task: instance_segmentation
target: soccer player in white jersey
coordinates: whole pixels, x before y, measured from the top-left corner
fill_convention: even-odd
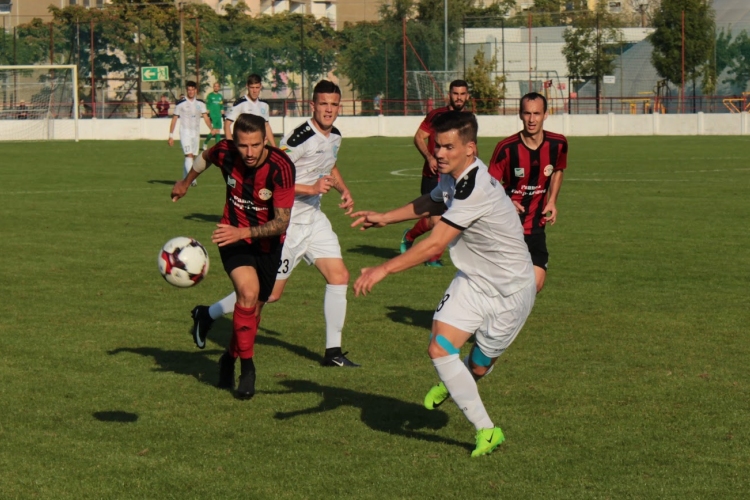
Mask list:
[[[303,260],[310,265],[315,265],[326,281],[326,287],[323,307],[326,326],[326,348],[322,362],[323,366],[354,367],[359,366],[348,359],[341,348],[342,331],[346,315],[349,274],[343,262],[339,242],[328,219],[320,207],[320,197],[332,188],[341,194],[340,208],[350,214],[355,204],[336,164],[342,138],[340,132],[333,124],[338,115],[341,97],[340,87],[325,79],[315,86],[311,105],[313,116],[282,139],[281,145],[296,167],[295,198],[290,224],[287,231],[275,284],[268,303],[279,300],[293,269]],[[192,331],[195,343],[201,349],[205,347],[205,338],[214,319],[233,311],[236,299],[234,293],[209,307],[197,305],[192,312],[194,323]]]
[[[183,180],[191,169],[195,156],[200,152],[200,121],[202,117],[212,134],[218,132],[213,129],[205,103],[200,99],[196,98],[197,86],[194,81],[186,81],[186,88],[187,96],[177,102],[170,125],[168,143],[171,148],[174,143],[174,132],[177,120],[180,119],[180,142],[184,153]]]
[[[362,211],[350,215],[358,219],[351,225],[366,229],[432,215],[442,215],[428,237],[416,243],[406,252],[376,267],[364,269],[354,285],[355,296],[365,295],[386,276],[418,265],[450,246],[451,261],[459,269],[435,310],[428,352],[441,382],[427,393],[424,404],[430,410],[451,397],[476,429],[476,447],[470,455],[474,457],[489,454],[506,438],[490,418],[478,393],[477,380],[490,372],[497,358],[507,349],[521,329],[534,304],[536,292],[534,269],[515,207],[499,182],[489,175],[487,167],[476,156],[477,121],[473,114],[450,111],[433,121],[435,133],[435,156],[440,177],[439,185],[429,193],[400,208],[384,213]],[[470,352],[462,362],[459,357],[460,349],[474,333],[477,339]]]
[[[267,103],[260,100],[259,96],[262,89],[262,80],[260,76],[256,74],[250,74],[247,80],[247,94],[236,101],[226,114],[224,124],[225,137],[230,140],[232,136],[232,124],[240,114],[247,113],[260,116],[266,121],[266,137],[271,146],[276,146],[274,136],[269,122],[270,116],[270,109]]]

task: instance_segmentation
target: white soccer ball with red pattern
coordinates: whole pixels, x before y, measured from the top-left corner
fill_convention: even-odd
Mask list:
[[[176,287],[185,288],[193,286],[200,282],[207,275],[209,268],[209,257],[207,251],[197,240],[187,237],[177,237],[170,240],[162,247],[158,257],[158,267],[161,274],[167,282]]]

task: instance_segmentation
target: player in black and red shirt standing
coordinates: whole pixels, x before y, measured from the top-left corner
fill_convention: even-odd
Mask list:
[[[232,141],[223,140],[197,157],[187,177],[173,186],[172,199],[176,201],[185,195],[191,183],[212,163],[220,167],[226,184],[226,202],[222,218],[212,236],[212,241],[218,244],[223,265],[233,284],[238,299],[234,309],[233,331],[229,349],[221,357],[219,363],[219,387],[233,390],[235,380],[234,371],[236,359],[240,357],[241,373],[235,395],[241,399],[250,399],[255,393],[254,345],[259,321],[255,311],[259,303],[265,303],[273,289],[279,264],[284,235],[289,223],[294,199],[295,167],[286,154],[279,149],[266,145],[266,122],[262,117],[242,113],[235,122]]]
[[[429,193],[438,185],[438,178],[437,161],[435,157],[435,136],[432,123],[436,117],[450,111],[463,111],[469,98],[467,81],[462,80],[455,80],[450,83],[449,90],[449,102],[447,106],[435,109],[429,112],[420,125],[414,137],[414,144],[425,160],[422,172],[421,191],[422,195]],[[400,249],[401,253],[405,253],[412,245],[415,239],[432,229],[437,218],[426,217],[421,219],[410,229],[405,231],[402,237]],[[435,267],[443,266],[440,260],[441,255],[437,255],[424,264]]]
[[[523,123],[523,130],[499,142],[493,154],[488,172],[497,179],[503,182],[506,192],[513,202],[521,218],[525,239],[530,251],[535,272],[537,293],[542,290],[546,276],[549,255],[547,250],[545,227],[547,223],[555,224],[558,212],[556,204],[567,163],[568,144],[564,135],[543,131],[543,125],[548,115],[546,98],[539,93],[533,92],[522,97],[520,103],[520,117]]]

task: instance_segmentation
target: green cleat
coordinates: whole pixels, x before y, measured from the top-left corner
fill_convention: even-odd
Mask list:
[[[499,445],[505,440],[504,434],[499,427],[495,427],[495,428],[481,429],[477,431],[476,438],[476,448],[471,454],[472,458],[489,454]]]
[[[448,399],[449,393],[443,382],[440,382],[439,384],[432,387],[425,396],[424,403],[425,408],[429,410],[433,410],[439,406]]]
[[[406,229],[402,235],[402,239],[400,245],[400,253],[402,254],[409,250],[412,246],[414,242],[412,241],[414,240],[410,240],[407,238],[407,234],[409,231],[409,229]]]
[[[431,260],[424,262],[424,265],[428,267],[442,268],[444,266],[443,265],[442,261],[438,259],[439,260]]]

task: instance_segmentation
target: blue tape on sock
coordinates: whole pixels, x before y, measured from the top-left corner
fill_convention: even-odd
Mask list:
[[[441,335],[436,335],[435,339],[439,346],[443,348],[449,355],[457,354],[461,351],[450,343],[448,339]]]
[[[484,367],[490,366],[492,359],[485,355],[479,348],[475,346],[472,350],[471,355],[471,361],[475,366]]]

